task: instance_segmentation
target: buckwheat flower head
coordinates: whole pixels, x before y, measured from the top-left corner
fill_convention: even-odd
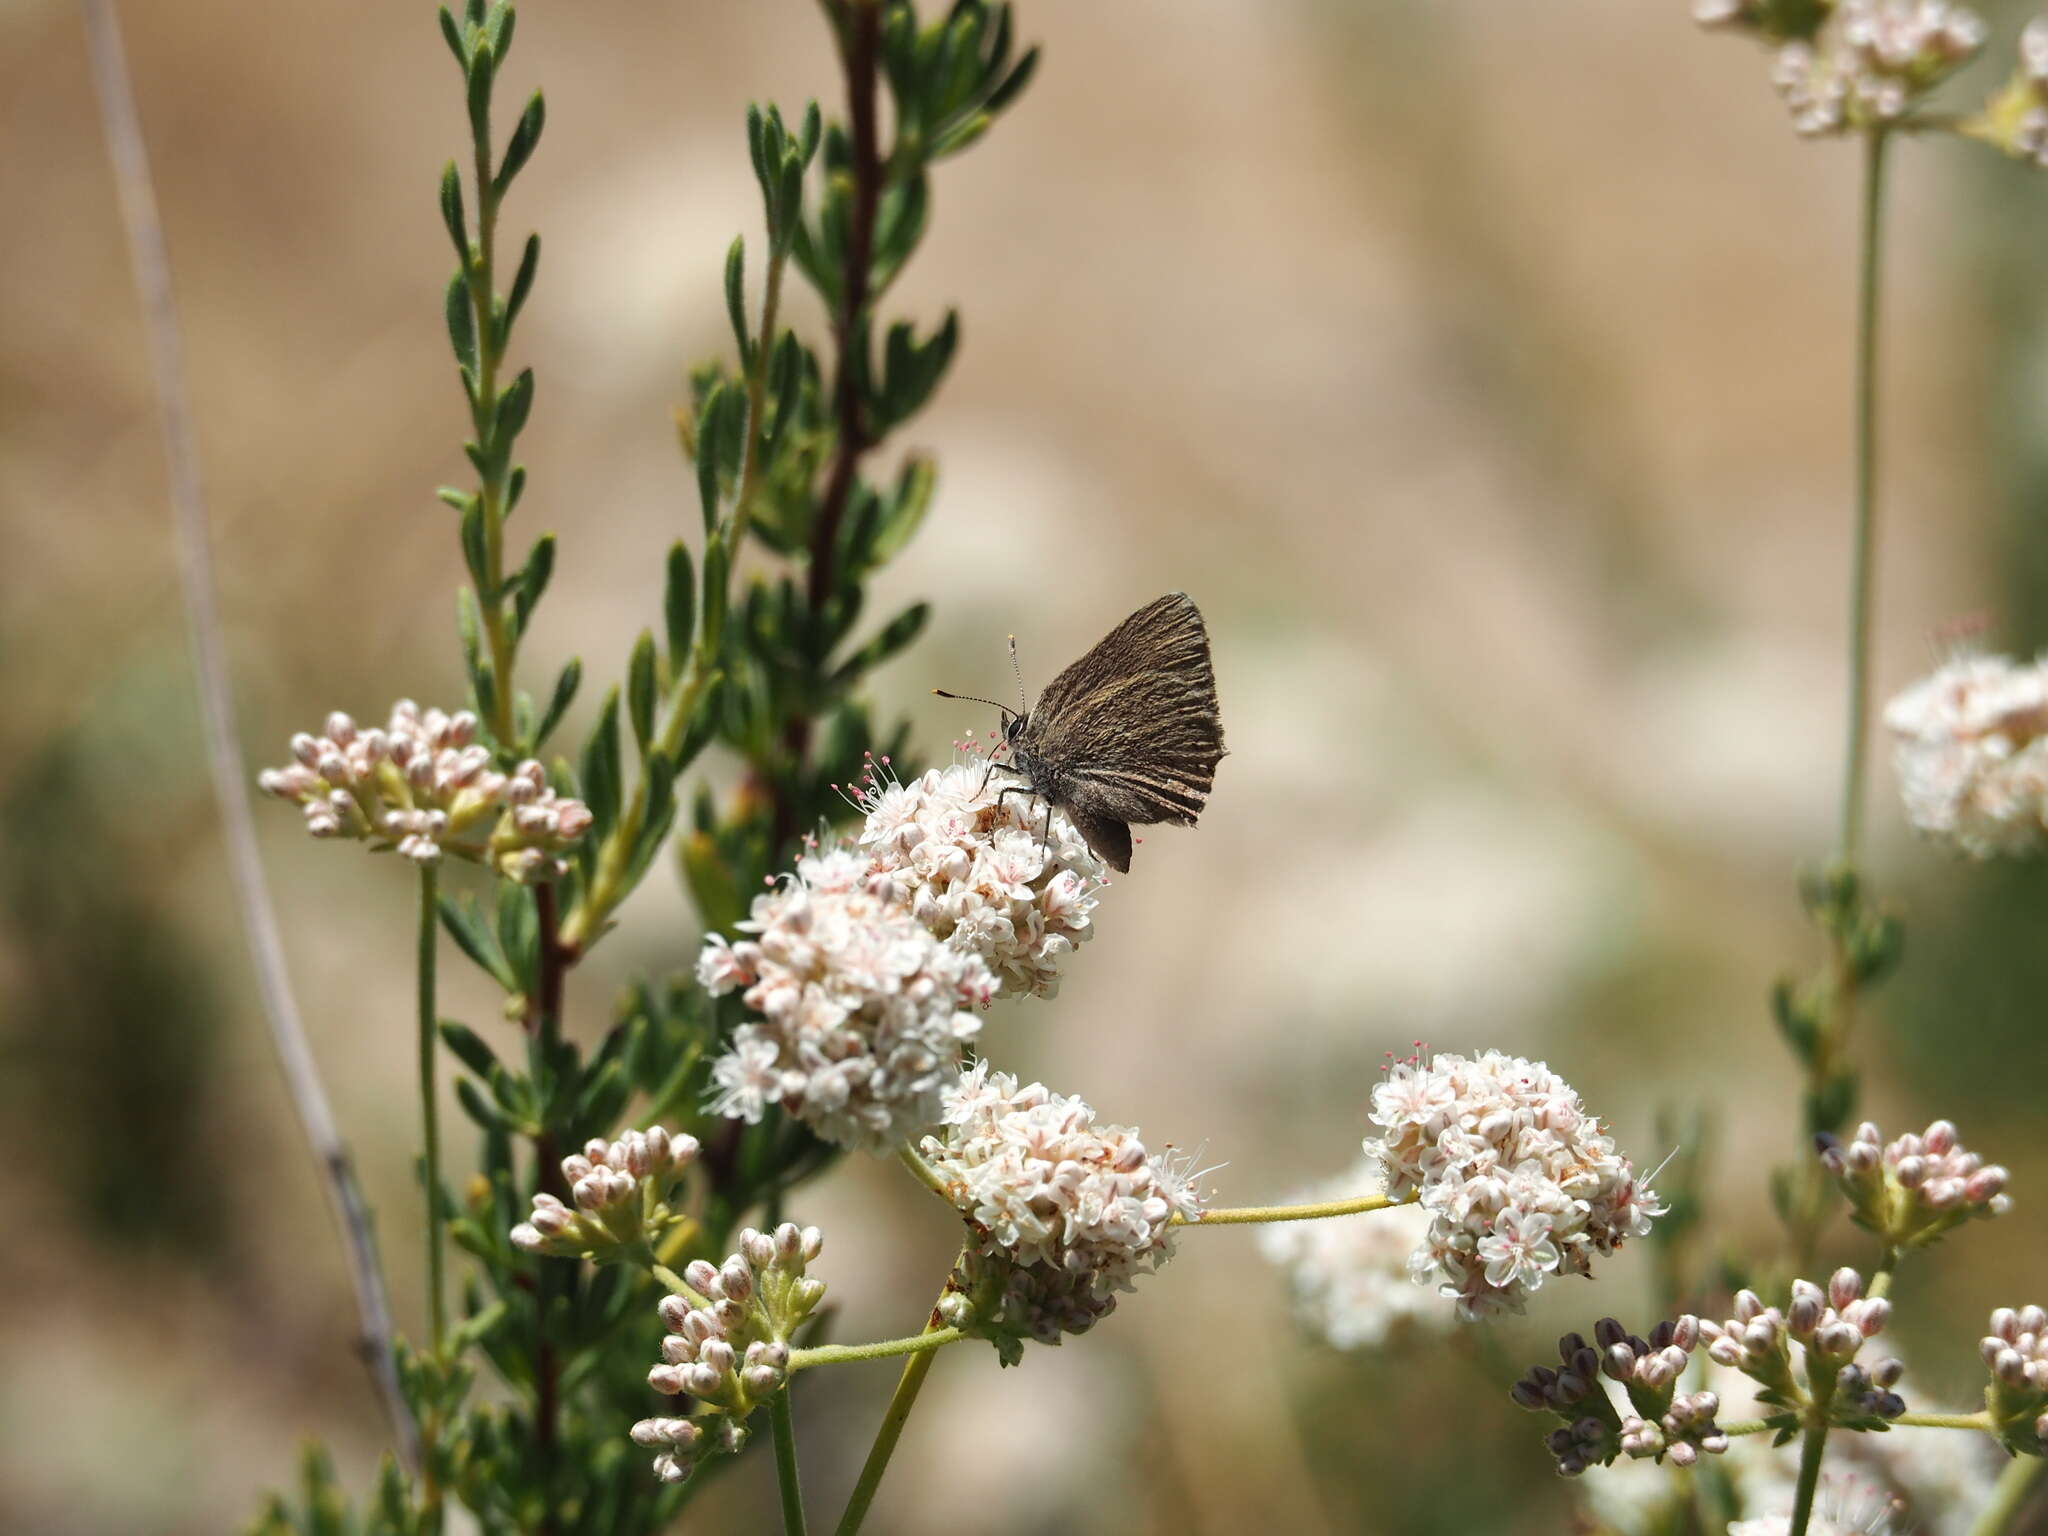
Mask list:
[[[943,1093],[958,1080],[960,1053],[981,1027],[977,1012],[994,994],[996,981],[980,958],[945,945],[911,914],[886,876],[872,875],[861,856],[841,848],[801,860],[793,877],[755,899],[738,943],[716,935],[707,940],[698,963],[698,979],[714,997],[737,990],[760,1019],[741,1024],[712,1070],[716,1112],[754,1124],[771,1104],[779,1104],[829,1142],[884,1152],[939,1121]]]
[[[990,774],[987,759],[974,756],[900,784],[889,775],[886,758],[872,763],[862,784],[847,791],[866,817],[857,842],[872,874],[887,876],[918,919],[952,947],[983,960],[1005,990],[1049,997],[1057,993],[1063,958],[1092,934],[1091,916],[1108,872],[1062,810],[1045,817],[1042,801],[1001,791],[1015,780]]]
[[[1027,1338],[1056,1345],[1064,1334],[1084,1332],[1110,1311],[1141,1274],[1158,1269],[1173,1253],[1173,1220],[1198,1217],[1202,1204],[1182,1160],[1152,1154],[1133,1129],[1101,1123],[1086,1103],[991,1070],[985,1060],[959,1076],[945,1097],[944,1135],[925,1137],[920,1150],[938,1186],[966,1220],[970,1235],[965,1257],[941,1309],[956,1326],[992,1339],[1005,1363],[1015,1363]]]
[[[1980,1342],[1980,1352],[1992,1379],[1986,1403],[2007,1449],[2019,1454],[2048,1455],[2048,1311],[2031,1304],[2020,1309],[2000,1308],[1991,1314],[1989,1332]]]
[[[805,1268],[822,1250],[819,1229],[783,1224],[770,1233],[744,1228],[736,1252],[718,1266],[700,1258],[689,1265],[682,1276],[691,1293],[666,1296],[657,1308],[665,1329],[660,1362],[649,1371],[648,1382],[659,1393],[692,1397],[699,1410],[690,1417],[659,1417],[638,1421],[630,1432],[635,1443],[658,1452],[652,1467],[662,1482],[679,1482],[687,1478],[697,1457],[708,1452],[736,1452],[746,1444],[745,1419],[788,1381],[791,1339],[824,1296],[824,1283],[808,1276]]]
[[[1945,0],[1839,0],[1826,29],[1816,39],[1789,41],[1777,53],[1772,78],[1793,117],[1795,130],[1809,136],[1840,133],[1900,119],[1925,93],[1973,56],[1983,45],[1987,28],[1973,11]]]
[[[699,1142],[688,1134],[671,1135],[658,1124],[644,1131],[630,1130],[609,1144],[601,1138],[589,1140],[582,1152],[563,1159],[560,1169],[571,1193],[570,1204],[547,1192],[535,1194],[529,1220],[514,1227],[509,1234],[513,1244],[524,1251],[560,1257],[608,1258],[621,1256],[619,1251],[657,1239],[674,1218],[666,1202],[674,1186],[698,1156]]]
[[[1893,699],[1884,711],[1908,819],[1919,830],[1977,858],[2032,852],[2042,845],[2048,799],[2048,667],[1980,654],[1963,654]]]
[[[1847,1145],[1825,1136],[1820,1140],[1820,1156],[1849,1198],[1856,1223],[1882,1236],[1888,1245],[1900,1249],[1926,1246],[1969,1219],[1997,1216],[2010,1209],[2011,1198],[2003,1192],[2009,1176],[2002,1166],[1985,1164],[1982,1158],[1961,1145],[1954,1124],[1938,1119],[1921,1134],[1908,1133],[1886,1144],[1877,1126],[1865,1121]]]
[[[495,770],[489,749],[474,741],[479,723],[471,712],[446,713],[400,699],[383,728],[361,727],[345,713],[331,713],[320,736],[302,733],[291,738],[292,764],[262,772],[257,781],[264,792],[300,805],[312,836],[359,839],[427,866],[449,854],[491,864],[510,879],[525,881],[550,877],[566,868],[561,855],[588,831],[593,817],[581,802],[556,795],[537,760],[524,761],[508,774]]]
[[[1412,1204],[1342,1217],[1271,1224],[1262,1227],[1258,1241],[1265,1258],[1286,1269],[1296,1315],[1303,1326],[1339,1350],[1378,1345],[1403,1333],[1440,1331],[1451,1323],[1454,1310],[1430,1289],[1416,1283],[1408,1258],[1425,1236],[1431,1217],[1421,1206]],[[1381,1173],[1376,1162],[1361,1158],[1348,1173],[1294,1193],[1287,1204],[1319,1204],[1358,1196],[1376,1187]]]
[[[1550,1274],[1590,1274],[1591,1261],[1646,1233],[1663,1207],[1569,1086],[1543,1064],[1491,1051],[1472,1058],[1447,1053],[1395,1064],[1373,1093],[1371,1119],[1383,1132],[1365,1143],[1367,1154],[1380,1162],[1387,1192],[1397,1199],[1416,1196],[1432,1218],[1424,1239],[1409,1261],[1418,1276],[1434,1278],[1467,1321],[1522,1308]]]
[[[1896,1359],[1882,1358],[1866,1366],[1856,1361],[1864,1343],[1882,1332],[1892,1312],[1889,1300],[1864,1295],[1864,1280],[1854,1269],[1837,1269],[1825,1287],[1803,1279],[1794,1280],[1786,1308],[1767,1307],[1753,1291],[1742,1290],[1734,1297],[1734,1315],[1722,1322],[1701,1322],[1709,1356],[1718,1365],[1740,1371],[1776,1397],[1766,1401],[1825,1397],[1832,1422],[1856,1429],[1879,1429],[1906,1410],[1895,1390],[1904,1370]]]

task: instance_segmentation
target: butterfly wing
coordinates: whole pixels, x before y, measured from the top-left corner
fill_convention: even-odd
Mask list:
[[[1053,797],[1077,816],[1121,822],[1192,824],[1204,807],[1224,748],[1206,626],[1196,606],[1184,593],[1172,593],[1142,607],[1051,682],[1031,709],[1028,750],[1051,771]]]

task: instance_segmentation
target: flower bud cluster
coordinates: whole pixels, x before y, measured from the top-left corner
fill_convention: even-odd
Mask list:
[[[1979,1347],[1992,1379],[1986,1404],[2007,1448],[2021,1454],[2048,1455],[2048,1310],[2031,1304],[2021,1309],[1999,1308],[1990,1315],[1990,1330]]]
[[[842,848],[804,859],[786,882],[755,899],[741,929],[752,936],[731,944],[717,934],[707,940],[698,963],[698,979],[714,997],[736,990],[761,1019],[738,1025],[726,1053],[712,1067],[716,1112],[754,1124],[776,1103],[827,1141],[881,1152],[937,1123],[944,1093],[958,1079],[961,1050],[981,1028],[977,1012],[995,995],[996,981],[980,958],[946,946],[912,915],[887,876],[874,875],[860,856]]]
[[[1819,1155],[1850,1200],[1855,1220],[1897,1250],[1925,1246],[1970,1219],[2001,1215],[2010,1208],[2010,1197],[2003,1192],[2009,1175],[2002,1166],[1984,1164],[1982,1158],[1961,1146],[1953,1123],[1938,1119],[1921,1134],[1908,1133],[1886,1144],[1877,1126],[1865,1121],[1847,1145],[1823,1136]]]
[[[490,749],[476,742],[478,718],[467,710],[449,714],[400,699],[383,728],[362,728],[346,713],[331,713],[320,736],[302,733],[291,738],[292,764],[262,771],[257,782],[264,792],[300,805],[312,836],[360,839],[429,866],[448,854],[490,864],[509,879],[525,882],[551,877],[566,869],[561,855],[589,830],[593,816],[584,803],[555,794],[540,763],[527,759],[507,774],[494,769]]]
[[[2048,812],[2048,666],[1968,652],[1955,657],[1930,676],[1898,695],[1886,707],[1884,718],[1894,744],[1894,761],[1908,818],[1916,829],[1978,859],[2036,851],[2044,842],[2044,812]]]
[[[530,1219],[511,1229],[510,1240],[523,1251],[559,1257],[586,1257],[601,1262],[658,1239],[675,1218],[666,1203],[673,1187],[699,1155],[698,1139],[684,1133],[672,1136],[658,1124],[645,1131],[629,1130],[610,1144],[600,1138],[589,1141],[582,1152],[563,1159],[560,1169],[572,1195],[570,1204],[547,1192],[535,1194]]]
[[[1945,0],[1839,0],[1827,30],[1817,40],[1788,42],[1777,53],[1772,78],[1793,117],[1795,131],[1807,136],[1834,134],[1899,120],[1925,93],[1974,56],[1984,43],[1987,28],[1974,12]]]
[[[940,1189],[963,1215],[971,1232],[967,1253],[939,1310],[950,1324],[991,1339],[1005,1363],[1015,1363],[1026,1339],[1056,1345],[1064,1334],[1084,1332],[1114,1308],[1117,1293],[1130,1291],[1139,1275],[1158,1269],[1173,1253],[1173,1220],[1198,1217],[1201,1199],[1177,1159],[1155,1157],[1130,1128],[1098,1123],[1088,1104],[990,1070],[985,1060],[960,1076],[946,1097],[944,1137],[925,1137],[921,1150]]]
[[[1013,780],[992,777],[987,759],[974,756],[900,784],[889,775],[887,759],[873,760],[862,784],[847,791],[866,819],[857,841],[871,874],[888,877],[898,896],[937,938],[986,964],[1004,991],[1050,997],[1057,993],[1062,959],[1092,934],[1091,915],[1108,872],[1065,813],[1054,807],[1048,819],[1029,797],[1000,794]]]
[[[1892,1310],[1888,1299],[1865,1296],[1863,1278],[1851,1268],[1836,1270],[1826,1288],[1802,1279],[1793,1282],[1787,1308],[1767,1307],[1753,1291],[1741,1290],[1734,1299],[1734,1316],[1720,1323],[1702,1322],[1712,1361],[1740,1371],[1762,1385],[1761,1400],[1787,1409],[1813,1401],[1826,1406],[1837,1424],[1866,1428],[1904,1413],[1905,1405],[1893,1389],[1903,1373],[1897,1360],[1881,1359],[1866,1367],[1855,1363],[1865,1342],[1883,1331]]]
[[[1557,1344],[1561,1368],[1537,1367],[1511,1387],[1512,1400],[1529,1411],[1552,1412],[1565,1422],[1545,1439],[1563,1476],[1576,1476],[1591,1466],[1609,1464],[1619,1455],[1692,1467],[1700,1454],[1722,1454],[1729,1443],[1715,1420],[1721,1404],[1712,1390],[1681,1394],[1676,1387],[1703,1332],[1699,1320],[1690,1314],[1658,1324],[1647,1339],[1631,1334],[1613,1317],[1598,1322],[1592,1344],[1577,1332],[1564,1335]],[[1631,1411],[1621,1414],[1600,1380],[1602,1376],[1621,1385]]]
[[[1613,1252],[1629,1238],[1645,1235],[1663,1208],[1568,1084],[1540,1063],[1489,1051],[1475,1058],[1446,1054],[1397,1063],[1373,1093],[1371,1118],[1384,1132],[1364,1145],[1382,1165],[1385,1188],[1396,1199],[1415,1195],[1433,1217],[1426,1237],[1409,1262],[1418,1277],[1434,1277],[1467,1321],[1505,1310],[1519,1312],[1549,1274],[1590,1274],[1592,1257]]]
[[[638,1445],[658,1451],[653,1464],[657,1477],[669,1483],[686,1479],[698,1455],[737,1452],[746,1442],[745,1418],[787,1383],[791,1358],[789,1339],[824,1297],[824,1283],[806,1276],[806,1266],[822,1249],[819,1229],[783,1224],[770,1233],[744,1229],[736,1252],[718,1266],[702,1259],[691,1262],[682,1276],[693,1294],[664,1297],[658,1311],[665,1328],[661,1362],[649,1370],[648,1383],[659,1393],[691,1396],[700,1406],[695,1415],[650,1418],[634,1424],[630,1435]]]

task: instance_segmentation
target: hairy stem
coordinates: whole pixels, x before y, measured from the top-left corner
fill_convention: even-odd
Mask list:
[[[181,588],[210,773],[234,893],[268,1032],[299,1123],[321,1171],[328,1203],[345,1251],[358,1317],[358,1342],[408,1472],[420,1467],[419,1436],[396,1374],[390,1305],[367,1206],[306,1036],[257,845],[219,615],[208,526],[166,247],[113,0],[81,0],[90,62],[144,324],[166,457]]]
[[[788,1383],[771,1398],[770,1409],[783,1523],[785,1536],[806,1536],[806,1523],[803,1508],[791,1404],[792,1388]]]
[[[921,1334],[860,1345],[827,1345],[792,1351],[789,1369],[794,1372],[820,1365],[836,1364],[905,1356],[931,1352],[966,1337],[958,1327],[929,1328]]]
[[[1373,1194],[1349,1200],[1287,1206],[1224,1208],[1206,1211],[1191,1219],[1175,1214],[1171,1224],[1193,1227],[1286,1222],[1334,1217],[1386,1209],[1409,1203],[1383,1194]]]
[[[1878,1265],[1870,1277],[1865,1295],[1871,1298],[1881,1298],[1888,1295],[1900,1256],[1899,1249],[1888,1244],[1884,1248]]]
[[[1970,1414],[1914,1413],[1903,1414],[1890,1421],[1895,1426],[1967,1430],[1991,1434],[1996,1432],[1988,1412],[1979,1411]]]
[[[478,206],[475,260],[467,263],[469,292],[477,342],[478,372],[472,410],[478,445],[490,455],[491,469],[479,479],[485,570],[477,597],[492,669],[493,689],[490,729],[499,746],[509,749],[514,745],[514,655],[504,609],[503,578],[503,529],[510,453],[498,453],[494,421],[502,353],[494,322],[495,241],[499,202],[493,183],[487,102],[473,128],[473,165]]]

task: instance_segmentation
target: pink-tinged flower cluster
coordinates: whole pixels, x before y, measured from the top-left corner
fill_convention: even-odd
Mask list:
[[[1426,1286],[1418,1284],[1409,1267],[1409,1256],[1425,1238],[1431,1216],[1417,1204],[1341,1217],[1268,1224],[1261,1228],[1259,1242],[1263,1256],[1286,1270],[1296,1315],[1303,1326],[1339,1350],[1376,1346],[1407,1332],[1441,1332],[1453,1323],[1453,1308]],[[1381,1171],[1374,1161],[1362,1158],[1346,1174],[1294,1193],[1285,1204],[1320,1204],[1355,1198],[1378,1187]]]
[[[1034,1083],[1026,1086],[981,1062],[959,1077],[946,1096],[944,1135],[924,1138],[921,1151],[941,1191],[963,1215],[970,1232],[967,1255],[940,1310],[950,1323],[994,1340],[1006,1363],[1014,1363],[1025,1340],[1057,1344],[1063,1334],[1084,1332],[1115,1307],[1117,1293],[1130,1291],[1139,1275],[1158,1269],[1173,1253],[1173,1221],[1198,1217],[1202,1203],[1181,1160],[1151,1154],[1133,1129],[1098,1122],[1090,1106]]]
[[[866,816],[857,842],[873,873],[886,876],[920,922],[954,948],[983,960],[1005,990],[1049,997],[1058,991],[1061,963],[1092,931],[1091,915],[1108,872],[1064,813],[1054,809],[1047,820],[1042,801],[1002,790],[1015,784],[1007,774],[991,775],[985,758],[971,757],[900,784],[887,777],[886,761],[871,767],[863,785],[849,791]]]
[[[2009,1177],[2003,1166],[1989,1165],[1960,1143],[1955,1125],[1938,1119],[1921,1134],[1908,1133],[1886,1144],[1877,1125],[1865,1121],[1847,1145],[1824,1139],[1820,1155],[1850,1200],[1855,1221],[1880,1235],[1890,1247],[1902,1249],[1925,1246],[1970,1219],[1997,1216],[2010,1209],[2011,1198],[2003,1192]]]
[[[714,934],[700,952],[698,979],[714,997],[737,991],[760,1019],[740,1024],[712,1072],[717,1113],[754,1123],[772,1103],[801,1119],[826,1141],[883,1152],[939,1122],[944,1093],[958,1081],[961,1052],[981,1027],[978,1013],[995,995],[996,981],[980,958],[945,945],[909,913],[886,876],[875,875],[861,856],[840,848],[801,860],[794,875],[756,899],[737,943]]]
[[[785,1223],[769,1233],[743,1228],[737,1250],[719,1266],[699,1258],[686,1268],[683,1279],[690,1292],[663,1297],[658,1309],[665,1330],[661,1361],[648,1371],[648,1384],[663,1395],[688,1395],[698,1410],[690,1417],[667,1416],[640,1420],[630,1430],[634,1443],[657,1452],[652,1469],[662,1482],[682,1482],[704,1454],[738,1452],[747,1442],[746,1418],[788,1382],[791,1338],[824,1298],[825,1285],[805,1272],[822,1251],[821,1231]]]
[[[1645,1235],[1663,1207],[1570,1087],[1543,1064],[1491,1051],[1473,1058],[1447,1054],[1396,1064],[1373,1092],[1371,1119],[1383,1133],[1364,1144],[1381,1165],[1386,1189],[1394,1198],[1416,1197],[1431,1216],[1428,1232],[1409,1262],[1419,1276],[1435,1279],[1468,1321],[1522,1307],[1551,1274],[1588,1274],[1594,1257],[1611,1253],[1630,1238]]]
[[[1545,1438],[1563,1476],[1578,1476],[1592,1466],[1609,1464],[1619,1456],[1691,1467],[1701,1454],[1720,1455],[1729,1445],[1717,1422],[1721,1399],[1711,1389],[1681,1394],[1676,1389],[1702,1333],[1698,1318],[1688,1314],[1658,1324],[1647,1339],[1631,1334],[1614,1317],[1599,1320],[1591,1344],[1580,1333],[1567,1333],[1558,1342],[1559,1367],[1537,1366],[1510,1388],[1511,1399],[1526,1410],[1552,1413],[1563,1422]],[[1599,1379],[1604,1376],[1622,1385],[1631,1411],[1621,1414]]]
[[[568,1204],[546,1191],[535,1194],[529,1220],[514,1227],[508,1236],[523,1251],[559,1257],[587,1257],[600,1261],[658,1238],[674,1219],[667,1203],[673,1189],[698,1156],[699,1142],[687,1133],[672,1136],[658,1124],[645,1131],[628,1130],[612,1143],[594,1137],[581,1152],[562,1159],[561,1170],[572,1197]]]
[[[1809,136],[1828,135],[1898,120],[1924,94],[1974,56],[1987,38],[1983,20],[1965,7],[1942,0],[1839,0],[1827,30],[1814,42],[1788,42],[1778,52],[1772,76],[1800,134]]]
[[[1992,1380],[1986,1403],[2007,1449],[2023,1454],[2048,1455],[2048,1311],[2034,1304],[2019,1309],[1999,1308],[1990,1316],[1990,1330],[1979,1346]]]
[[[1865,1295],[1864,1279],[1852,1268],[1835,1271],[1825,1288],[1801,1278],[1794,1281],[1786,1308],[1767,1307],[1753,1291],[1742,1290],[1734,1297],[1734,1315],[1722,1322],[1702,1322],[1709,1357],[1717,1364],[1738,1370],[1784,1402],[1816,1401],[1825,1403],[1834,1422],[1858,1429],[1878,1428],[1904,1411],[1904,1403],[1894,1390],[1904,1371],[1896,1359],[1883,1358],[1866,1367],[1855,1362],[1864,1344],[1884,1331],[1892,1310],[1888,1299]]]
[[[2048,666],[1978,654],[1960,655],[1892,700],[1884,712],[1907,815],[1913,826],[1977,859],[2032,852],[2042,846],[2048,801]]]
[[[561,856],[591,828],[592,814],[584,804],[554,792],[539,761],[525,760],[508,774],[493,769],[491,751],[475,741],[479,722],[471,712],[446,713],[400,699],[383,728],[361,727],[345,713],[331,713],[320,736],[302,733],[291,738],[292,764],[260,773],[262,791],[302,806],[308,832],[317,837],[359,839],[429,866],[449,854],[489,864],[510,879],[525,882],[558,874],[566,867]]]

